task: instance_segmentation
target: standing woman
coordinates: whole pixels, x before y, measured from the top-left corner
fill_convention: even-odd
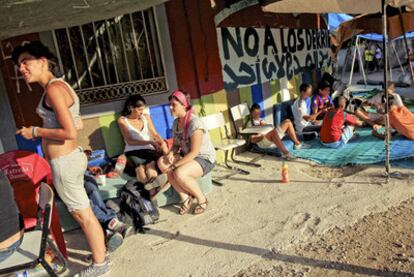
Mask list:
[[[43,87],[44,92],[36,111],[43,121],[43,127],[31,126],[22,128],[16,132],[27,139],[41,138],[43,151],[51,166],[54,186],[58,194],[75,220],[79,223],[85,235],[92,253],[94,263],[77,276],[102,276],[110,271],[109,259],[105,255],[105,247],[103,230],[91,209],[89,200],[84,187],[83,175],[87,166],[87,158],[77,143],[77,130],[82,128],[79,99],[70,85],[61,79],[57,79],[51,71],[55,58],[48,48],[38,41],[34,41],[15,48],[12,54],[13,61],[17,64],[22,75],[27,83],[37,83]]]
[[[144,113],[146,107],[146,103],[143,97],[139,95],[131,95],[126,101],[123,109],[121,113],[122,115],[117,121],[124,139],[125,145],[124,153],[128,159],[133,165],[135,169],[137,179],[142,183],[147,184],[153,181],[158,174],[156,167],[156,161],[164,154],[168,153],[168,149],[167,145],[160,135],[157,132],[149,115]]]
[[[208,132],[201,119],[194,114],[188,98],[184,92],[178,90],[173,92],[169,98],[171,112],[175,119],[173,125],[174,144],[172,150],[168,155],[171,156],[178,153],[183,157],[171,165],[169,169],[168,178],[169,182],[179,194],[181,201],[180,214],[185,214],[190,210],[193,198],[197,199],[197,204],[194,210],[194,214],[201,214],[206,210],[208,203],[197,182],[197,178],[201,177],[208,173],[214,168],[215,158],[215,151],[210,139]]]

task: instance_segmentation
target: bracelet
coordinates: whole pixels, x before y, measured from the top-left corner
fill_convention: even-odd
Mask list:
[[[32,134],[33,138],[37,138],[38,136],[38,135],[37,131],[38,127],[32,127]]]
[[[178,168],[173,164],[170,166],[172,171],[174,171]]]

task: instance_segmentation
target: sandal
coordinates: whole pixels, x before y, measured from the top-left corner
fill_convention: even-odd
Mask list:
[[[180,205],[179,213],[180,215],[184,215],[184,214],[188,213],[191,207],[192,201],[193,198],[189,195],[188,196],[185,200],[181,202],[181,207]]]
[[[196,215],[204,213],[207,208],[208,204],[207,197],[204,202],[200,203],[197,204],[194,210],[194,214],[196,214]]]

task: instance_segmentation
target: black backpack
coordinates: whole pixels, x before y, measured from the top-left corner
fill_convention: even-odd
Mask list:
[[[149,194],[144,190],[138,188],[143,186],[135,180],[131,180],[122,188],[120,197],[121,199],[120,206],[120,210],[124,217],[125,223],[133,224],[136,230],[140,232],[145,232],[144,226],[149,224],[153,224],[157,222],[159,218],[159,213],[158,209],[154,203],[149,200]]]

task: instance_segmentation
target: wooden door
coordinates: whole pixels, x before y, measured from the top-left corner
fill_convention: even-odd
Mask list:
[[[12,49],[17,46],[23,43],[35,40],[39,40],[39,36],[38,32],[33,34],[30,34],[7,39],[0,42],[0,66],[5,85],[6,90],[16,124],[16,128],[20,128],[23,126],[41,126],[42,122],[36,113],[36,108],[42,94],[43,90],[39,84],[27,84],[18,70],[17,66],[13,62],[11,58]]]

